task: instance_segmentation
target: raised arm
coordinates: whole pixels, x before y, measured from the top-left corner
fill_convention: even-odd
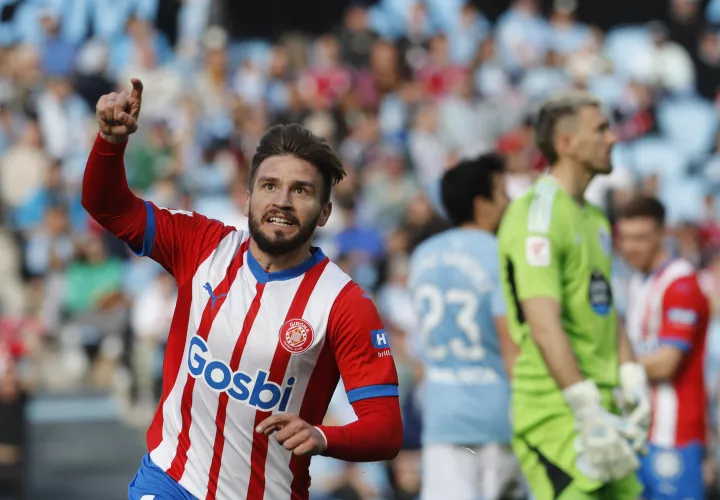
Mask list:
[[[137,131],[143,87],[140,80],[132,79],[132,92],[123,91],[102,96],[96,105],[96,117],[99,128],[99,133],[89,156],[83,180],[82,191],[82,205],[97,222],[111,233],[128,243],[135,251],[141,252],[146,224],[146,210],[143,202],[130,191],[127,181],[123,161],[123,156],[129,135]]]
[[[160,263],[181,284],[191,279],[200,263],[217,250],[221,241],[236,229],[196,213],[159,207],[134,195],[128,187],[123,158],[129,135],[137,132],[143,86],[140,80],[132,79],[132,90],[109,94],[101,97],[96,107],[96,117],[99,128],[99,133],[90,154],[83,179],[82,204],[94,220],[115,236],[127,242],[133,251],[142,256],[148,256]]]

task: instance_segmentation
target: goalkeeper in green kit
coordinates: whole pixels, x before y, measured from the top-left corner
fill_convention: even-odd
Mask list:
[[[513,202],[505,214],[498,235],[502,277],[511,334],[520,351],[513,371],[512,392],[513,446],[535,499],[586,500],[594,499],[635,500],[642,490],[634,474],[639,466],[637,454],[645,449],[650,418],[648,386],[644,369],[637,363],[624,330],[618,323],[611,292],[611,228],[602,211],[584,201],[584,192],[594,175],[611,173],[611,149],[617,140],[598,101],[586,93],[570,92],[550,99],[540,109],[535,126],[536,142],[551,165],[549,173],[538,180],[528,193]],[[622,395],[616,402],[614,392]]]

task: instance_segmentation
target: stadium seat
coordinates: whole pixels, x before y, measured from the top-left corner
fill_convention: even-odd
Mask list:
[[[434,22],[434,27],[446,33],[450,33],[456,25],[459,19],[460,11],[467,2],[466,0],[426,0],[426,4],[429,17]]]
[[[707,159],[703,164],[701,168],[701,175],[709,189],[715,193],[720,193],[720,155],[716,154]]]
[[[643,62],[647,60],[647,52],[651,42],[648,31],[643,26],[620,26],[610,30],[607,34],[605,40],[605,51],[612,62],[616,73],[621,76],[638,76],[643,70],[645,66]]]
[[[637,175],[642,178],[650,175],[657,174],[661,180],[669,180],[681,178],[686,175],[688,163],[686,155],[671,142],[659,136],[648,136],[632,143],[629,156],[631,165]]]
[[[669,182],[661,183],[659,191],[659,197],[666,207],[666,214],[667,222],[672,225],[685,222],[697,223],[702,222],[704,206],[702,202],[706,193],[706,187],[702,179],[696,178],[683,179],[683,182]]]
[[[626,83],[623,79],[613,75],[599,75],[589,79],[588,84],[588,90],[600,99],[606,107],[611,108],[617,107],[623,97],[626,87]]]
[[[710,0],[707,6],[706,11],[706,19],[709,23],[714,24],[720,23],[720,0]]]
[[[256,67],[265,68],[271,59],[272,44],[267,41],[263,40],[247,40],[230,44],[228,51],[230,68],[235,69],[249,59]]]
[[[520,83],[521,92],[531,101],[539,102],[548,98],[558,92],[569,88],[571,82],[563,71],[547,67],[538,67],[527,72]]]
[[[369,9],[369,20],[371,28],[377,32],[382,36],[391,39],[396,39],[402,36],[405,28],[406,18],[412,7],[419,0],[382,0]]]
[[[690,156],[692,160],[697,160],[708,154],[714,146],[718,128],[718,116],[717,112],[711,103],[699,97],[687,97],[663,101],[658,105],[657,114],[660,131],[681,150]]]

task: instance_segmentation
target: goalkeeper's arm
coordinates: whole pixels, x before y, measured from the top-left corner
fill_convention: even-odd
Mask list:
[[[539,348],[551,375],[555,380],[560,388],[564,389],[583,380],[578,364],[568,338],[561,324],[561,306],[555,299],[544,297],[536,297],[522,301],[521,305],[526,320],[530,328],[531,336]]]
[[[543,297],[524,300],[521,304],[533,338],[539,348],[551,375],[562,390],[564,398],[576,421],[580,448],[578,452],[577,466],[589,479],[603,482],[624,477],[637,469],[638,463],[633,451],[620,432],[620,420],[606,411],[603,407],[599,390],[592,380],[584,380],[567,335],[563,329],[560,318],[560,304],[554,299]]]

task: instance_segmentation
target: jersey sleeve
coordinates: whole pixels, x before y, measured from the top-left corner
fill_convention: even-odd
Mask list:
[[[182,283],[192,278],[197,268],[217,247],[222,239],[235,229],[216,220],[212,220],[198,213],[181,210],[176,210],[159,207],[148,201],[144,201],[146,216],[144,236],[141,250],[133,249],[138,256],[148,256],[163,266],[167,271],[173,275],[178,283]]]
[[[706,322],[709,309],[707,299],[694,276],[677,279],[667,289],[663,297],[662,310],[662,315],[659,339],[660,345],[670,345],[676,347],[685,352],[691,348],[698,332]]]
[[[328,322],[328,333],[331,347],[350,403],[370,398],[398,396],[398,376],[390,348],[389,338],[374,304],[357,284],[351,282],[343,289],[333,305]]]
[[[568,228],[562,228],[564,222],[553,216],[552,200],[548,203],[531,203],[528,211],[517,213],[507,222],[506,234],[502,236],[499,243],[500,249],[500,265],[507,266],[505,278],[509,281],[509,286],[517,300],[521,301],[539,297],[546,297],[561,301],[561,282],[563,259],[565,251]]]

